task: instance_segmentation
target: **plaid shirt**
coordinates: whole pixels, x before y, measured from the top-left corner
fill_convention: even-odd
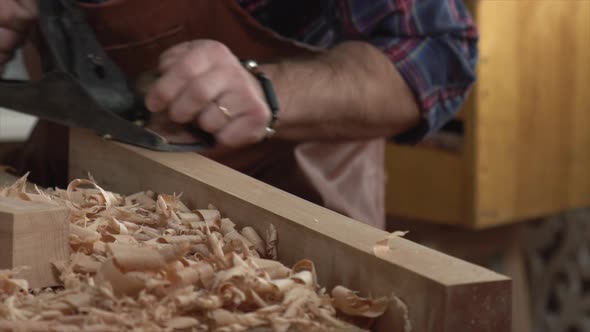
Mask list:
[[[415,94],[423,115],[422,125],[396,138],[402,142],[414,142],[436,131],[452,118],[462,105],[475,79],[478,33],[471,17],[461,0],[304,0],[290,1],[268,0],[235,0],[262,24],[281,35],[315,46],[327,48],[345,40],[364,40],[381,49],[391,60]],[[90,2],[101,2],[105,0],[82,0]]]

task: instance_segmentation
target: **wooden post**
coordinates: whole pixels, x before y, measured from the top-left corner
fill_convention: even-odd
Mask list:
[[[0,269],[9,269],[21,266],[26,266],[30,268],[23,271],[16,276],[28,280],[30,288],[37,288],[59,285],[58,275],[52,265],[53,262],[68,260],[69,256],[69,213],[66,208],[46,203],[33,202],[10,198],[0,198]]]

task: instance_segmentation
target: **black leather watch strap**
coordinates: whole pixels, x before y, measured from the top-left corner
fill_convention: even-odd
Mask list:
[[[268,106],[271,112],[272,117],[268,125],[268,129],[273,130],[279,118],[279,106],[278,99],[275,92],[272,82],[266,75],[259,70],[257,62],[253,60],[242,60],[241,62],[245,69],[249,71],[259,82],[263,91]]]

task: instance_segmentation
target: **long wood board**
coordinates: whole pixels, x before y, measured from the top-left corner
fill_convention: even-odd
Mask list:
[[[307,257],[316,263],[320,283],[329,288],[339,284],[358,290],[363,294],[383,295],[396,294],[407,304],[413,331],[474,332],[498,332],[510,330],[511,294],[510,280],[501,275],[432,250],[401,238],[392,240],[389,251],[376,256],[373,250],[375,243],[387,237],[388,233],[373,228],[303,200],[230,169],[197,154],[189,153],[165,153],[150,151],[104,140],[90,133],[74,130],[70,137],[70,178],[86,177],[89,171],[101,185],[110,190],[126,193],[149,189],[158,192],[183,193],[183,198],[190,206],[197,207],[213,204],[234,221],[242,225],[250,225],[262,232],[271,223],[276,227],[279,235],[279,260],[288,265]],[[376,323],[375,331],[395,331],[403,325],[397,311],[393,308]]]

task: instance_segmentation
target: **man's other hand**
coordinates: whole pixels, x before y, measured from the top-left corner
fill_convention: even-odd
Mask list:
[[[262,141],[265,135],[265,129],[269,122],[271,115],[259,83],[253,75],[243,68],[236,56],[224,45],[216,41],[206,40],[198,40],[177,45],[162,54],[159,68],[161,76],[152,86],[146,97],[146,105],[151,112],[167,111],[170,119],[177,123],[193,124],[214,135],[218,143],[232,148]]]
[[[38,17],[37,0],[0,0],[0,74],[4,66],[13,56],[15,51],[22,43],[26,37],[28,29],[33,21]]]

